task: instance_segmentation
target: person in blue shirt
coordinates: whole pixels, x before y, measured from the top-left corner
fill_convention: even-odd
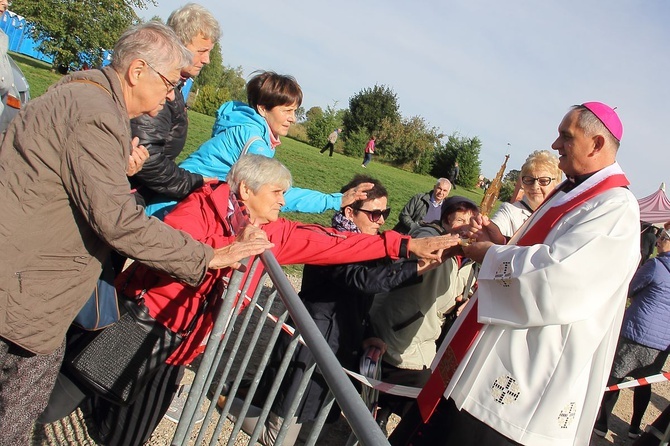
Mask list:
[[[611,386],[621,382],[628,376],[637,379],[660,373],[667,359],[670,348],[670,230],[662,230],[656,242],[657,256],[644,263],[636,272],[629,287],[630,306],[626,310],[612,368],[607,386]],[[642,418],[651,398],[651,385],[634,387],[634,396],[633,411],[628,436],[634,439],[641,434],[640,426]],[[620,391],[605,392],[601,405],[599,416],[595,424],[594,431],[598,436],[605,436],[608,430],[608,417],[612,412]]]
[[[232,165],[245,153],[274,157],[276,148],[280,143],[280,136],[286,136],[290,127],[296,121],[295,112],[302,102],[303,96],[300,86],[293,77],[268,71],[262,71],[253,76],[246,85],[248,105],[237,101],[226,102],[218,109],[211,137],[181,163],[180,168],[208,177],[215,177],[223,181]],[[364,185],[352,191],[328,194],[312,190],[293,187],[285,193],[286,204],[281,211],[293,211],[309,213],[320,213],[330,209],[337,210],[360,199],[365,199],[364,190],[373,185]],[[164,197],[156,200],[147,207],[147,214],[161,218],[177,203]]]

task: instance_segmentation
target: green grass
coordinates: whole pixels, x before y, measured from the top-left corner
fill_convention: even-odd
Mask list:
[[[51,65],[30,57],[17,53],[10,52],[10,54],[14,60],[20,67],[28,81],[32,99],[44,93],[49,86],[54,83],[63,76],[51,71]]]
[[[318,149],[298,141],[285,137],[277,151],[277,158],[287,166],[293,175],[294,185],[299,187],[318,190],[329,193],[336,192],[357,173],[363,173],[379,179],[389,191],[389,205],[393,210],[383,229],[391,229],[397,221],[399,213],[410,197],[420,192],[431,190],[435,182],[435,178],[429,176],[410,173],[384,164],[373,158],[367,169],[361,167],[362,158],[351,158],[337,153],[331,158],[320,154]],[[13,52],[12,56],[21,67],[29,83],[33,99],[40,95],[61,76],[51,72],[50,65]],[[182,160],[196,149],[210,137],[214,118],[193,111],[189,111],[189,129],[185,148],[178,160]],[[320,215],[291,213],[284,214],[286,218],[312,223],[318,223],[329,226],[333,210]],[[456,192],[452,190],[451,196],[458,194],[471,199],[480,204],[483,194],[482,189],[468,190],[459,187]]]

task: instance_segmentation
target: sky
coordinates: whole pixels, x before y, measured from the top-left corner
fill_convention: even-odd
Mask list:
[[[628,1],[563,0],[559,1],[429,0],[341,0],[337,2],[314,0],[273,1],[263,0],[197,0],[218,18],[223,34],[220,43],[225,66],[242,67],[245,77],[260,69],[293,75],[303,88],[305,110],[314,106],[348,108],[349,98],[366,88],[384,84],[396,93],[402,117],[422,116],[430,126],[447,135],[457,132],[464,137],[477,137],[483,142],[480,157],[484,176],[493,178],[509,153],[508,169],[519,169],[532,150],[551,149],[559,123],[571,105],[598,100],[616,108],[625,128],[617,159],[631,181],[630,189],[638,199],[654,193],[664,181],[670,183],[670,138],[662,133],[670,127],[670,25],[670,2],[666,0]],[[158,5],[137,12],[146,20],[156,15],[166,20],[171,11],[186,3],[178,0],[156,0]]]

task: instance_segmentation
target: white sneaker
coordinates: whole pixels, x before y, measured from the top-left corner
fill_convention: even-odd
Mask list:
[[[190,384],[180,386],[164,416],[167,420],[178,423],[182,415],[185,404],[191,388]],[[199,424],[203,422],[206,414],[201,407],[200,410],[196,416],[195,424]]]
[[[361,167],[365,168],[367,167],[363,164],[362,163]]]

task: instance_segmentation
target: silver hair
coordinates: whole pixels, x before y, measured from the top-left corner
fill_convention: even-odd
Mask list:
[[[556,181],[562,181],[562,171],[558,168],[559,160],[552,152],[545,150],[536,150],[529,155],[523,165],[522,164],[520,175],[523,176],[527,176],[531,170],[538,170],[542,169],[548,171]]]
[[[186,45],[192,42],[192,40],[200,35],[204,38],[215,42],[219,40],[221,33],[219,24],[215,17],[207,9],[200,5],[193,3],[189,3],[172,12],[168,18],[167,25],[173,29],[182,43]]]
[[[440,178],[436,181],[435,186],[441,185],[439,184],[441,183],[446,183],[451,189],[452,185],[451,182],[446,178]]]
[[[113,51],[111,65],[113,69],[119,73],[125,72],[133,61],[137,59],[143,60],[162,73],[166,73],[175,70],[181,70],[191,65],[192,61],[192,53],[180,43],[174,31],[169,27],[157,21],[150,21],[127,29],[116,43]]]
[[[233,164],[225,180],[233,193],[238,193],[240,185],[242,181],[255,193],[264,185],[269,184],[282,186],[286,191],[292,184],[292,177],[290,172],[282,163],[275,159],[260,155],[252,154],[248,154],[240,157],[237,162]]]
[[[619,147],[620,143],[598,117],[586,107],[582,105],[573,105],[570,110],[576,110],[579,114],[577,121],[578,127],[583,130],[585,135],[588,137],[600,134],[605,138],[607,145],[613,147],[616,151]]]

